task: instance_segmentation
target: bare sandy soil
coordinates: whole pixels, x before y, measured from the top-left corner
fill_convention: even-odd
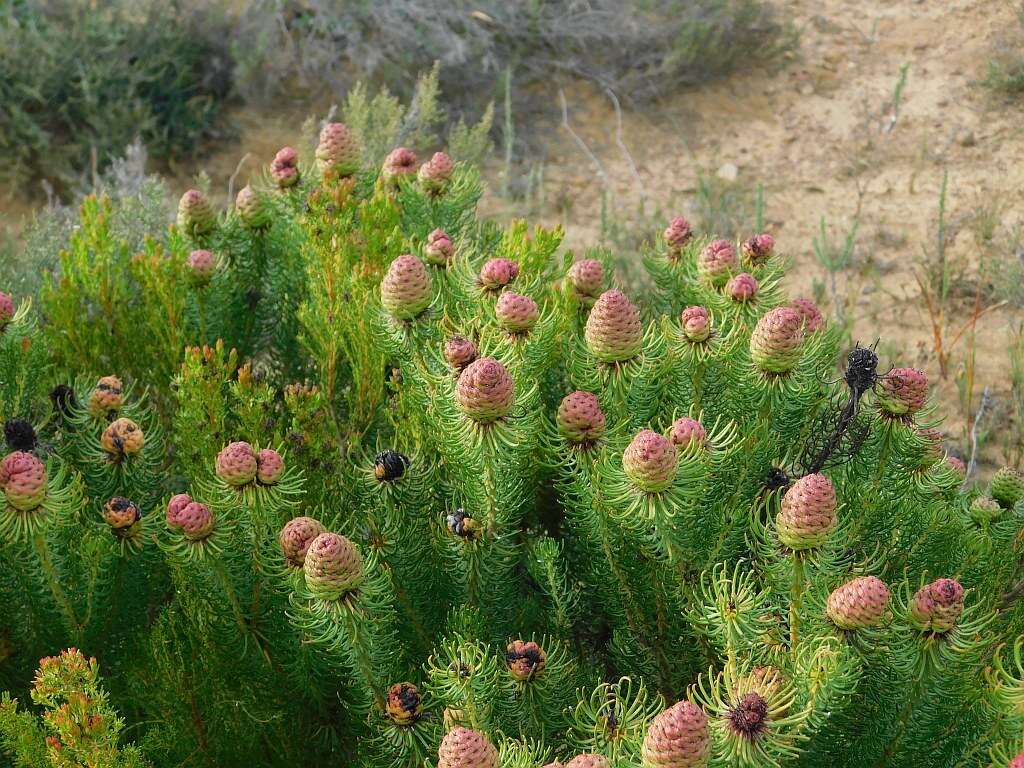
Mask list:
[[[620,132],[610,100],[583,87],[566,93],[571,124],[593,156],[589,157],[563,128],[552,129],[544,169],[544,207],[529,214],[545,223],[565,225],[568,244],[575,249],[597,242],[603,196],[624,220],[633,215],[642,199],[647,210],[689,214],[700,171],[736,177],[737,185],[765,187],[767,228],[797,265],[789,279],[792,293],[810,295],[813,280],[825,277],[811,250],[823,216],[837,238],[859,219],[856,256],[861,268],[850,274],[855,338],[869,343],[879,337],[884,361],[924,368],[931,376],[947,419],[945,429],[951,446],[966,450],[968,412],[957,387],[970,348],[966,336],[956,345],[947,378],[940,378],[930,321],[914,276],[915,266],[934,242],[939,193],[944,171],[949,173],[947,208],[953,257],[975,265],[983,254],[969,226],[984,209],[997,208],[1002,228],[1014,226],[1021,217],[1024,144],[1021,122],[1023,106],[997,97],[978,83],[997,43],[1019,28],[1014,5],[1003,0],[796,0],[785,7],[801,33],[799,48],[781,71],[748,73],[678,97],[640,112],[625,112]],[[1006,460],[1011,389],[1007,346],[1022,314],[1004,307],[985,315],[977,325],[975,391],[972,407],[976,409],[983,387],[991,387],[995,433],[982,452],[989,467]],[[238,168],[237,190],[282,144],[299,141],[301,116],[236,113],[239,142],[204,163],[217,191]],[[487,212],[509,216],[509,204],[492,194],[484,201]],[[968,316],[972,302],[969,297],[955,306],[954,332]],[[904,65],[907,77],[897,112],[890,103]],[[174,182],[183,189],[190,181],[184,172]],[[241,153],[251,153],[239,167]]]

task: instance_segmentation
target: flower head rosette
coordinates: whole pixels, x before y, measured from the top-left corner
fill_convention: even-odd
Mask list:
[[[913,595],[909,607],[909,619],[911,624],[921,631],[944,634],[952,630],[957,624],[964,612],[964,589],[958,581],[948,578],[941,578],[923,586]]]
[[[994,498],[987,496],[980,496],[973,499],[968,509],[968,515],[978,526],[986,527],[1003,514],[1003,509]]]
[[[823,474],[810,474],[799,479],[791,485],[783,498],[780,511],[776,517],[776,529],[780,541],[788,548],[799,551],[819,547],[824,544],[837,525],[837,497],[831,481]]]
[[[887,416],[899,418],[910,418],[925,405],[928,395],[928,378],[921,370],[905,367],[893,369],[881,379],[876,389],[876,399],[881,410]]]
[[[450,263],[454,255],[454,245],[450,237],[445,230],[439,228],[432,231],[427,237],[423,250],[425,260],[431,265],[443,267]]]
[[[387,715],[398,726],[408,726],[418,721],[423,713],[423,705],[422,696],[416,686],[408,682],[404,682],[391,685],[388,692],[385,708]]]
[[[505,660],[510,674],[517,682],[524,682],[532,680],[543,672],[547,663],[547,655],[540,645],[532,641],[515,640],[507,645]]]
[[[681,701],[658,714],[649,725],[643,741],[642,754],[644,768],[702,768],[708,763],[711,747],[711,739],[707,717],[701,708],[687,701]]]
[[[1024,496],[1024,475],[1014,467],[1005,466],[1001,468],[993,475],[990,485],[990,494],[1004,509],[1012,509]]]
[[[584,259],[573,263],[567,274],[567,282],[574,296],[585,306],[592,306],[603,290],[604,284],[604,268],[602,263],[595,259]]]
[[[188,279],[191,284],[199,287],[207,285],[211,280],[217,269],[217,259],[210,250],[200,249],[191,252],[186,261]]]
[[[143,431],[135,421],[122,417],[109,424],[103,432],[100,439],[100,444],[104,452],[113,460],[119,460],[139,454],[143,449],[145,442],[145,436]]]
[[[202,236],[212,231],[216,225],[216,215],[211,205],[203,193],[196,189],[188,189],[180,199],[177,212],[177,224],[179,228],[192,237]]]
[[[650,429],[644,429],[635,436],[623,454],[622,463],[625,474],[636,487],[647,493],[657,493],[665,490],[672,486],[678,470],[678,450],[670,439]]]
[[[500,763],[498,751],[484,733],[457,725],[447,733],[442,740],[438,749],[438,768],[499,768]]]
[[[682,416],[674,421],[669,433],[669,438],[676,447],[682,451],[686,451],[691,446],[695,449],[703,449],[707,443],[707,432],[700,420],[687,416]]]
[[[329,180],[353,176],[359,169],[361,162],[361,149],[353,133],[343,123],[333,122],[325,125],[319,134],[319,142],[315,152],[316,162],[322,176]]]
[[[482,267],[478,277],[478,284],[486,290],[496,291],[500,290],[514,281],[519,274],[520,269],[518,262],[505,258],[496,258],[488,260]]]
[[[298,152],[290,146],[285,146],[277,152],[270,166],[270,176],[279,189],[286,189],[294,186],[299,182],[300,176],[298,165]]]
[[[531,297],[518,294],[507,290],[500,295],[495,305],[495,316],[502,328],[512,335],[526,334],[536,323],[540,314],[537,304]]]
[[[466,337],[460,335],[456,335],[449,338],[445,343],[443,351],[446,362],[456,373],[460,373],[464,369],[478,357],[478,350],[476,344]]]
[[[667,252],[670,258],[678,258],[682,251],[691,240],[693,235],[692,228],[689,222],[684,217],[675,217],[669,224],[663,232],[663,238],[666,245]]]
[[[4,330],[14,317],[16,311],[13,298],[10,294],[0,291],[0,331]]]
[[[726,284],[732,274],[738,268],[738,262],[734,245],[730,241],[720,239],[711,241],[700,252],[697,259],[697,273],[705,281],[716,288],[720,288]]]
[[[113,532],[122,536],[127,530],[138,523],[142,516],[138,505],[125,497],[116,496],[110,499],[105,505],[102,513],[104,520]]]
[[[574,756],[569,762],[565,764],[565,768],[612,768],[612,762],[606,757],[598,753],[585,753]]]
[[[690,343],[697,344],[706,342],[712,334],[712,321],[710,313],[704,306],[688,306],[680,313],[680,328],[685,339]]]
[[[270,225],[272,218],[272,212],[265,196],[247,184],[238,192],[235,202],[235,208],[241,222],[244,227],[251,230],[262,230]]]
[[[821,312],[815,303],[810,299],[800,297],[793,299],[788,306],[798,311],[802,315],[804,322],[804,329],[807,334],[815,333],[825,327],[825,320]]]
[[[454,169],[454,162],[445,152],[436,152],[430,159],[420,167],[417,176],[421,186],[429,195],[440,195],[448,188]]]
[[[774,254],[775,241],[771,234],[764,233],[752,236],[743,242],[741,248],[744,257],[748,263],[754,266],[758,266],[764,264]]]
[[[600,361],[606,363],[623,363],[637,357],[643,350],[644,333],[639,310],[620,290],[610,290],[601,294],[591,310],[586,322],[585,333],[586,344],[592,355]]]
[[[386,311],[399,321],[409,321],[419,316],[431,304],[432,296],[430,275],[422,261],[410,254],[399,256],[393,260],[381,283],[380,290],[381,301]]]
[[[362,584],[364,577],[362,558],[357,548],[347,537],[331,532],[326,532],[319,535],[310,543],[304,559],[303,566],[306,587],[315,598],[326,601],[335,601],[354,591]]]
[[[760,318],[751,335],[749,345],[752,360],[759,369],[767,373],[779,375],[788,373],[796,367],[803,353],[804,343],[803,317],[798,311],[789,307],[776,307]]]
[[[212,542],[211,538],[215,530],[215,517],[209,506],[195,500],[188,494],[183,493],[171,497],[166,509],[166,522],[168,528],[181,534],[182,538],[173,545],[173,549],[187,558],[199,557],[207,546],[215,552],[221,551]]]
[[[45,464],[35,456],[26,452],[16,451],[6,455],[0,463],[0,488],[2,488],[7,505],[21,512],[30,512],[40,507],[46,499],[47,489],[47,472]]]
[[[855,630],[881,626],[888,617],[891,594],[886,584],[874,576],[862,576],[847,582],[834,590],[828,597],[826,611],[828,617],[836,627],[845,630]]]
[[[579,446],[589,446],[604,437],[606,426],[606,417],[596,396],[590,392],[576,391],[564,397],[560,403],[556,415],[556,425],[561,436],[570,443]]]
[[[404,147],[398,147],[390,152],[384,160],[381,171],[381,177],[384,181],[393,186],[398,184],[402,180],[414,177],[417,172],[418,159],[416,153],[411,149]]]
[[[250,484],[256,479],[258,468],[256,452],[248,442],[238,441],[227,444],[217,455],[215,465],[217,475],[227,484],[234,487],[242,487]]]
[[[303,567],[307,551],[314,540],[322,534],[327,532],[324,526],[316,519],[305,516],[300,516],[288,521],[282,528],[279,534],[278,539],[281,550],[287,564],[294,569],[299,569]]]
[[[725,287],[726,294],[733,302],[740,303],[744,303],[752,301],[758,295],[759,285],[757,280],[754,276],[747,273],[741,273],[729,279]]]
[[[515,398],[515,383],[503,364],[492,358],[480,358],[468,365],[459,376],[455,390],[455,399],[460,408],[470,419],[480,424],[490,424],[504,417],[511,411]]]
[[[88,409],[91,416],[97,419],[105,419],[111,414],[120,410],[123,404],[123,386],[121,381],[117,376],[111,375],[100,378],[89,397]]]

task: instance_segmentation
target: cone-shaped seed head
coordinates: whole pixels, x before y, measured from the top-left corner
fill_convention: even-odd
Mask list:
[[[454,253],[454,246],[448,234],[442,229],[439,228],[434,230],[428,235],[424,248],[424,255],[428,263],[438,266],[446,266],[451,260]]]
[[[894,369],[881,379],[876,391],[877,401],[883,412],[892,416],[909,416],[914,414],[925,404],[928,394],[928,378],[921,370],[906,367]]]
[[[264,196],[249,185],[245,185],[237,194],[235,204],[238,215],[243,225],[249,229],[261,229],[267,226],[271,220],[271,210]]]
[[[455,371],[460,372],[477,358],[478,352],[476,345],[469,339],[459,335],[451,337],[445,344],[444,349],[444,355],[447,362]]]
[[[745,694],[734,703],[724,715],[729,729],[734,735],[747,740],[754,740],[760,737],[768,725],[769,706],[767,701],[760,693],[752,691]]]
[[[138,522],[141,517],[141,513],[137,505],[129,499],[122,497],[113,497],[104,505],[103,514],[105,522],[113,529],[117,530],[127,528]]]
[[[102,377],[97,383],[90,395],[88,409],[93,418],[105,418],[112,412],[119,410],[123,406],[122,389],[122,381],[116,376],[111,375]]]
[[[692,444],[703,447],[707,437],[706,430],[699,420],[684,416],[675,420],[669,434],[670,439],[678,448],[683,449]]]
[[[669,224],[663,233],[663,237],[667,246],[670,255],[678,256],[680,252],[692,238],[692,228],[688,221],[682,217],[675,217]]]
[[[920,588],[913,596],[910,606],[910,621],[921,630],[939,633],[945,633],[953,629],[964,610],[964,589],[958,581],[948,578],[941,578]]]
[[[643,346],[643,329],[639,311],[621,291],[610,290],[601,294],[591,310],[586,323],[585,338],[590,352],[601,362],[624,362],[632,359],[641,353]]]
[[[324,526],[314,518],[302,516],[288,521],[282,528],[279,534],[279,543],[286,560],[292,567],[299,568],[303,567],[307,551],[314,539],[326,532]]]
[[[678,454],[676,446],[666,437],[649,429],[644,429],[636,435],[624,452],[623,457],[623,468],[626,474],[639,489],[649,492],[660,492],[671,486],[675,478],[678,467]]]
[[[707,764],[710,751],[710,736],[707,717],[701,708],[687,701],[681,701],[657,715],[650,723],[643,742],[642,753],[645,768],[701,768]]]
[[[2,330],[9,324],[15,313],[15,308],[13,298],[10,294],[0,291],[0,330]]]
[[[16,510],[27,512],[37,508],[46,500],[47,476],[45,464],[32,454],[18,451],[8,454],[0,463],[0,486],[3,490],[7,503]]]
[[[283,459],[277,451],[270,449],[263,449],[258,452],[256,459],[257,463],[257,478],[259,482],[265,485],[272,485],[277,483],[283,475],[285,467]]]
[[[755,297],[759,288],[758,280],[748,273],[742,273],[731,278],[726,285],[726,293],[733,301],[740,302],[744,302],[749,301]]]
[[[177,221],[178,227],[191,236],[203,235],[211,231],[216,226],[216,216],[211,205],[202,192],[196,189],[190,189],[184,193],[179,202],[177,214]]]
[[[745,258],[753,265],[759,265],[764,263],[773,254],[775,243],[774,239],[770,234],[762,233],[749,238],[742,243],[742,251]]]
[[[1002,506],[1007,509],[1013,508],[1024,495],[1024,476],[1015,468],[1007,466],[998,470],[991,480],[990,489],[991,496]]]
[[[576,297],[584,302],[596,300],[602,291],[604,283],[604,271],[603,264],[595,259],[586,259],[576,262],[570,267],[567,277],[570,285]]]
[[[430,276],[424,264],[413,255],[406,254],[397,257],[391,264],[381,284],[380,293],[383,306],[395,318],[401,320],[411,320],[420,315],[432,301]]]
[[[806,298],[796,298],[791,301],[789,306],[798,311],[803,316],[805,333],[810,334],[822,329],[825,325],[825,319],[815,303],[811,300]]]
[[[352,542],[344,536],[329,532],[325,532],[316,537],[309,546],[303,564],[307,588],[315,597],[325,600],[337,600],[346,593],[355,589],[363,582],[363,565],[360,553]]]
[[[415,685],[407,682],[401,682],[389,687],[386,708],[387,714],[394,723],[401,726],[410,725],[418,720],[421,716],[423,711],[421,695]]]
[[[396,181],[400,178],[406,178],[416,174],[417,170],[418,159],[415,152],[408,148],[400,147],[391,151],[384,160],[381,173],[382,177],[388,181]]]
[[[456,726],[445,735],[438,749],[438,768],[498,768],[499,764],[498,752],[487,736],[480,732],[462,727]]]
[[[595,753],[585,753],[576,756],[565,765],[565,768],[611,768],[611,763],[605,756]]]
[[[680,316],[680,325],[685,336],[690,342],[699,343],[706,341],[711,336],[711,318],[707,309],[700,306],[691,306],[684,309]]]
[[[495,305],[495,314],[498,321],[504,329],[513,334],[528,331],[536,322],[539,316],[539,309],[535,301],[530,297],[508,291],[501,294]]]
[[[546,655],[543,649],[535,642],[529,641],[516,640],[507,645],[506,656],[506,662],[511,675],[517,680],[521,682],[533,679],[543,671],[546,665]]]
[[[356,139],[349,129],[344,124],[335,122],[326,124],[321,131],[315,154],[317,165],[321,173],[326,176],[345,177],[355,174],[359,169],[361,161],[361,150]]]
[[[568,441],[575,444],[588,444],[600,439],[605,434],[606,418],[595,395],[585,391],[576,391],[562,398],[556,416],[556,424],[561,435]]]
[[[811,474],[798,479],[784,495],[779,513],[776,518],[776,527],[780,541],[786,546],[794,550],[803,550],[821,546],[827,539],[836,524],[837,497],[832,482],[823,474]]]
[[[178,513],[177,518],[180,527],[186,538],[192,541],[200,541],[209,537],[213,530],[214,524],[213,514],[207,505],[194,501],[187,505]]]
[[[240,487],[251,483],[256,477],[258,468],[256,455],[251,445],[247,442],[238,441],[230,443],[221,450],[216,458],[215,466],[217,475],[229,485]]]
[[[177,527],[181,527],[181,512],[194,501],[188,494],[182,493],[172,497],[167,505],[166,516],[167,525],[172,528]]]
[[[731,273],[738,267],[738,263],[735,248],[731,242],[719,239],[711,241],[700,253],[697,260],[697,271],[701,277],[715,287],[721,287],[725,285]]]
[[[115,457],[136,455],[144,448],[144,434],[141,428],[133,421],[127,418],[119,418],[106,427],[101,436],[101,446],[105,452]]]
[[[788,307],[776,307],[760,318],[750,338],[750,351],[753,362],[762,370],[769,373],[782,374],[791,371],[798,363],[803,350],[804,333],[802,315],[795,309]]]
[[[987,525],[999,517],[1002,513],[1003,509],[995,499],[990,497],[980,496],[973,500],[969,508],[969,515],[973,521],[980,525]]]
[[[432,194],[439,194],[446,189],[450,181],[454,168],[454,164],[451,158],[444,152],[437,152],[419,169],[418,178],[424,190]]]
[[[515,395],[514,382],[503,365],[493,358],[481,358],[471,363],[463,370],[458,379],[455,392],[456,400],[465,414],[478,423],[491,423],[507,415],[512,407]]]
[[[1007,768],[1024,768],[1024,752],[1022,752],[1019,754],[1010,761]]]
[[[282,189],[288,188],[298,183],[300,174],[298,167],[298,152],[293,148],[287,145],[277,152],[270,166],[270,175],[277,186]]]
[[[947,458],[947,462],[951,469],[962,477],[966,475],[966,466],[963,460],[957,456],[949,455]]]
[[[889,589],[881,580],[874,576],[864,576],[852,580],[834,590],[829,597],[827,603],[827,615],[837,627],[849,630],[877,626],[883,622],[888,608],[890,597]]]
[[[517,262],[504,258],[495,258],[487,261],[480,270],[479,281],[480,285],[489,290],[497,290],[511,283],[519,275],[519,266]]]
[[[208,250],[201,249],[192,251],[187,259],[186,264],[188,271],[188,279],[194,285],[201,286],[209,283],[216,271],[217,265],[217,260],[213,253]]]

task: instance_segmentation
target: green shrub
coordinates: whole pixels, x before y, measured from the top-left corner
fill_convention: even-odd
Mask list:
[[[26,194],[41,194],[40,182],[47,181],[62,195],[85,178],[101,170],[139,136],[153,156],[164,161],[194,156],[207,138],[222,134],[217,119],[229,89],[229,61],[219,53],[217,39],[227,33],[215,16],[174,3],[122,0],[99,3],[76,0],[23,0],[0,6],[0,151],[6,160],[0,168],[0,183]]]

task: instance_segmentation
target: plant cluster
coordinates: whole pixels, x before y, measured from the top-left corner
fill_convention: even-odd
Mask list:
[[[881,369],[872,348],[844,348],[813,302],[782,291],[786,262],[768,233],[718,240],[676,217],[643,255],[654,295],[641,308],[623,291],[608,251],[564,253],[559,230],[479,219],[480,179],[473,166],[401,146],[371,166],[354,131],[328,122],[311,154],[288,147],[221,212],[197,189],[184,193],[168,237],[131,245],[111,224],[111,202],[92,196],[34,307],[0,293],[0,412],[7,448],[0,462],[0,688],[0,751],[14,766],[291,765],[310,761],[393,768],[661,768],[803,766],[1018,766],[1024,760],[1024,615],[1018,599],[1024,477],[1011,467],[999,471],[987,489],[962,490],[964,465],[944,451],[926,376],[913,368]]]

